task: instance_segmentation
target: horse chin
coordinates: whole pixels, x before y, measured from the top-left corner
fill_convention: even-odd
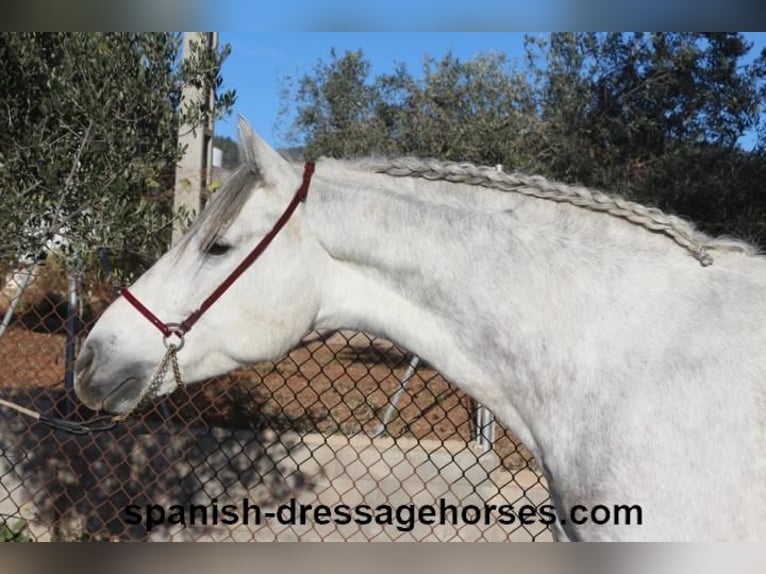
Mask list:
[[[104,392],[104,386],[98,384],[90,379],[86,381],[78,381],[75,386],[77,397],[88,407],[97,411],[104,411],[116,414],[122,414],[132,410],[140,399],[143,388],[138,382],[138,378],[131,376],[124,379],[110,390]]]
[[[133,410],[141,397],[142,387],[136,384],[136,380],[132,378],[125,380],[113,391],[104,397],[100,405],[100,409],[107,412],[115,414],[123,414]]]

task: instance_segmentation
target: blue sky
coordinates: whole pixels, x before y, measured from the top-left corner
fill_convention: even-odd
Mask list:
[[[279,96],[281,79],[290,76],[300,77],[311,70],[321,60],[327,61],[333,46],[340,55],[347,50],[361,49],[371,63],[373,75],[391,71],[397,62],[403,62],[412,73],[419,73],[425,54],[438,59],[449,52],[462,59],[468,59],[480,53],[503,50],[512,61],[524,57],[522,32],[481,33],[443,32],[380,33],[360,32],[341,33],[303,32],[282,33],[272,32],[242,33],[220,32],[220,42],[231,44],[232,52],[223,67],[224,85],[237,91],[238,99],[232,115],[216,124],[216,134],[236,138],[236,115],[241,114],[248,118],[255,131],[273,146],[280,147],[287,144],[275,127],[280,105]],[[766,33],[747,33],[748,39],[754,42],[753,55],[766,45]]]

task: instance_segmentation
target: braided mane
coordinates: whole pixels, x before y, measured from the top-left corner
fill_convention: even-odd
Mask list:
[[[589,188],[551,181],[541,176],[533,176],[517,173],[505,173],[494,168],[477,166],[472,164],[406,157],[402,158],[365,160],[357,165],[369,171],[397,177],[411,177],[474,185],[561,203],[568,203],[588,210],[605,213],[623,219],[654,232],[665,234],[691,253],[704,267],[713,263],[713,259],[708,250],[724,250],[752,254],[756,250],[746,243],[729,239],[713,238],[694,228],[692,224],[681,218],[667,214],[658,209],[645,206]]]

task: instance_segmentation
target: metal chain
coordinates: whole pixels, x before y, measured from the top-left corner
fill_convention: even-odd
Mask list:
[[[132,408],[127,412],[114,416],[112,420],[115,422],[123,422],[135,414],[136,410],[147,400],[153,398],[159,390],[167,372],[169,365],[172,365],[173,374],[177,385],[181,386],[183,383],[177,356],[177,352],[183,345],[183,339],[179,345],[172,343],[166,343],[166,352],[164,356],[153,375],[149,383],[142,392]]]

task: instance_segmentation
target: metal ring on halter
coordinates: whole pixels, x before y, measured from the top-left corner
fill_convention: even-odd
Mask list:
[[[181,325],[180,323],[167,323],[167,327],[168,327],[170,331],[170,335],[164,336],[163,339],[163,343],[166,349],[169,349],[172,344],[176,351],[182,349],[185,343],[184,332],[180,329]],[[169,337],[174,335],[179,340],[178,344],[168,342]]]

